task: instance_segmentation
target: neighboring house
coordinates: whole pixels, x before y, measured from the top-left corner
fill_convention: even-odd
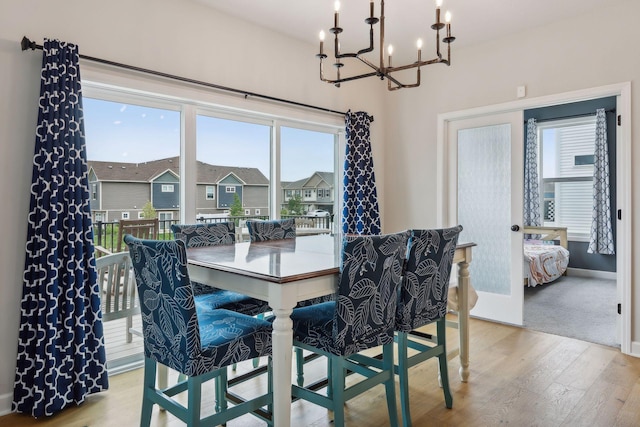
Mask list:
[[[92,217],[94,221],[113,222],[122,219],[142,218],[144,205],[150,201],[161,221],[179,219],[180,184],[179,157],[173,157],[141,163],[129,163],[94,161],[88,161]],[[213,165],[197,161],[196,215],[221,214],[227,212],[234,200],[234,195],[238,195],[245,210],[245,215],[265,215],[268,210],[268,192],[269,180],[256,168],[244,168]]]
[[[286,209],[288,201],[294,196],[301,196],[302,207],[305,213],[312,210],[321,209],[333,214],[334,199],[334,172],[314,172],[310,177],[292,182],[282,182],[283,190],[284,194],[282,207]]]

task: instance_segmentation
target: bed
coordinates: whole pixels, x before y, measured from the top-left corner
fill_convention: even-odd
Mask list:
[[[522,232],[526,235],[532,235],[533,239],[524,239],[524,255],[523,259],[524,281],[525,286],[535,287],[535,286],[552,282],[561,276],[566,274],[570,254],[568,250],[567,230],[566,227],[542,227],[524,226]]]

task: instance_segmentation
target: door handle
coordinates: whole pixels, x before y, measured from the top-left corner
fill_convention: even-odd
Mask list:
[[[520,227],[519,226],[514,224],[514,225],[511,226],[511,231],[512,231],[516,232],[520,230]]]

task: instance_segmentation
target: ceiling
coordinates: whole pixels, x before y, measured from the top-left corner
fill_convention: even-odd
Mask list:
[[[506,37],[511,34],[589,12],[593,9],[621,3],[628,0],[444,0],[442,11],[450,10],[452,14],[452,33],[456,38],[452,50],[457,46],[465,46]],[[328,30],[333,24],[334,0],[194,0],[227,14],[243,19],[306,42],[317,44],[319,31],[324,30],[327,35],[326,48],[331,49],[333,45]],[[433,55],[424,52],[433,52],[435,41],[434,31],[429,28],[435,20],[435,0],[388,0],[385,4],[385,43],[394,45],[394,58],[414,57],[416,40],[423,38],[423,60]],[[340,38],[342,51],[356,51],[368,45],[368,26],[363,22],[369,12],[368,0],[341,0],[340,25],[344,30]],[[379,17],[380,1],[375,0],[375,15]],[[376,28],[375,43],[377,48],[379,35]]]

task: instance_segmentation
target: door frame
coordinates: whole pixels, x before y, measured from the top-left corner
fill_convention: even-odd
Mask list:
[[[436,206],[440,207],[437,212],[437,223],[444,225],[449,217],[450,204],[449,195],[449,183],[447,135],[448,122],[482,116],[550,106],[613,96],[617,96],[617,114],[623,117],[616,133],[617,157],[617,186],[616,199],[617,209],[623,213],[621,219],[617,219],[617,237],[616,241],[617,269],[616,273],[617,291],[621,306],[620,327],[621,353],[640,356],[640,344],[633,346],[636,354],[632,353],[631,333],[631,314],[632,306],[631,283],[631,237],[631,212],[632,185],[631,172],[631,82],[624,82],[615,84],[498,104],[439,114],[437,117]]]

